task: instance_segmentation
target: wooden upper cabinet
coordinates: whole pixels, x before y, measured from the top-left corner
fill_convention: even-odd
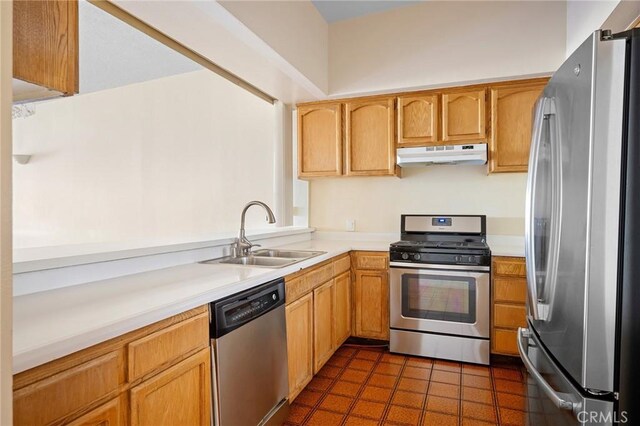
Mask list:
[[[324,103],[315,105],[302,106],[298,107],[298,151],[299,177],[342,176],[342,124],[341,103]]]
[[[78,0],[14,0],[13,5],[13,73],[15,78],[28,82],[65,95],[70,95],[78,92]]]
[[[345,135],[346,153],[345,174],[351,176],[392,175],[396,174],[395,159],[396,155],[395,148],[394,104],[394,98],[381,98],[383,99],[364,100],[345,103]]]
[[[532,127],[532,117],[534,105],[541,93],[546,82],[530,85],[515,85],[496,86],[491,89],[491,132],[489,144],[489,172],[526,172],[528,165]]]
[[[438,139],[438,95],[432,94],[433,95],[410,96],[404,96],[398,97],[398,129],[397,142],[399,147],[406,146],[422,146],[435,144]]]
[[[486,95],[486,91],[484,88],[480,90],[446,93],[442,94],[442,138],[443,142],[476,141],[480,142],[486,138],[486,116],[485,111]]]

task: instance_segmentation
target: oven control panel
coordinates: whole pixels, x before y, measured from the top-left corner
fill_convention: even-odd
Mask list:
[[[390,261],[417,263],[453,264],[483,266],[489,266],[491,262],[491,258],[490,254],[463,254],[441,253],[434,253],[399,251],[392,251],[390,253]]]

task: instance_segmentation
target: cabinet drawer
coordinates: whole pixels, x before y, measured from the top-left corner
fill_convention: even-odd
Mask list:
[[[519,277],[526,277],[525,259],[517,257],[493,257],[493,272],[495,275],[499,275]]]
[[[287,305],[297,300],[301,297],[306,294],[314,288],[310,284],[310,283],[306,278],[306,276],[300,276],[300,277],[290,280],[285,281],[285,285],[286,303]]]
[[[351,263],[349,254],[334,261],[333,266],[334,264],[334,271],[333,271],[335,276],[342,274],[342,273],[350,270]]]
[[[526,313],[525,306],[515,305],[509,305],[496,303],[494,306],[494,327],[505,327],[509,328],[526,327]]]
[[[324,283],[333,278],[334,275],[333,270],[333,263],[329,263],[314,270],[305,275],[304,278],[307,282],[306,286],[311,290],[319,285]]]
[[[356,264],[356,269],[373,269],[382,270],[388,268],[388,253],[364,252],[357,252],[355,256]]]
[[[208,346],[209,334],[209,322],[208,313],[203,313],[134,341],[128,345],[129,362],[128,366],[129,382],[133,381],[163,366],[167,366],[190,354]]]
[[[115,351],[106,354],[34,383],[14,392],[14,420],[16,425],[40,425],[63,421],[67,417],[81,409],[85,408],[110,395],[115,396],[119,390],[121,374],[123,367],[123,351]]]
[[[493,352],[505,354],[518,355],[517,342],[517,330],[511,330],[495,329],[493,339]]]
[[[524,304],[526,302],[527,284],[526,279],[522,278],[517,278],[495,277],[493,281],[494,300],[497,302],[501,301],[504,302],[520,303]]]

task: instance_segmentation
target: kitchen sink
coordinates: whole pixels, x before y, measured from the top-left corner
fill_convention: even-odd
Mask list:
[[[291,265],[316,256],[327,253],[322,251],[287,250],[267,249],[263,249],[252,252],[249,256],[233,257],[227,257],[218,259],[214,259],[201,262],[207,264],[229,264],[271,268],[280,268]]]
[[[306,259],[327,253],[322,251],[289,250],[267,249],[261,249],[253,252],[252,251],[252,255],[256,257],[281,258],[294,259]]]
[[[251,266],[278,267],[283,267],[297,262],[297,259],[284,258],[266,257],[259,257],[251,255],[247,256],[232,258],[234,257],[223,259],[216,263],[231,264],[244,265]]]

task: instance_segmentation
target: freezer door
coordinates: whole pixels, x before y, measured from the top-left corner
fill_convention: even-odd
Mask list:
[[[520,328],[518,332],[518,348],[528,373],[527,377],[526,400],[526,410],[528,414],[527,425],[544,426],[564,426],[581,424],[602,425],[612,425],[617,420],[624,420],[614,410],[614,402],[587,397],[565,376],[542,346],[537,336],[529,330]]]
[[[624,41],[600,41],[600,32],[596,32],[565,62],[548,83],[536,108],[528,185],[526,220],[526,253],[529,292],[528,315],[544,346],[581,387],[606,392],[613,391],[613,380],[617,267],[618,215],[619,208],[621,139],[624,74]]]

